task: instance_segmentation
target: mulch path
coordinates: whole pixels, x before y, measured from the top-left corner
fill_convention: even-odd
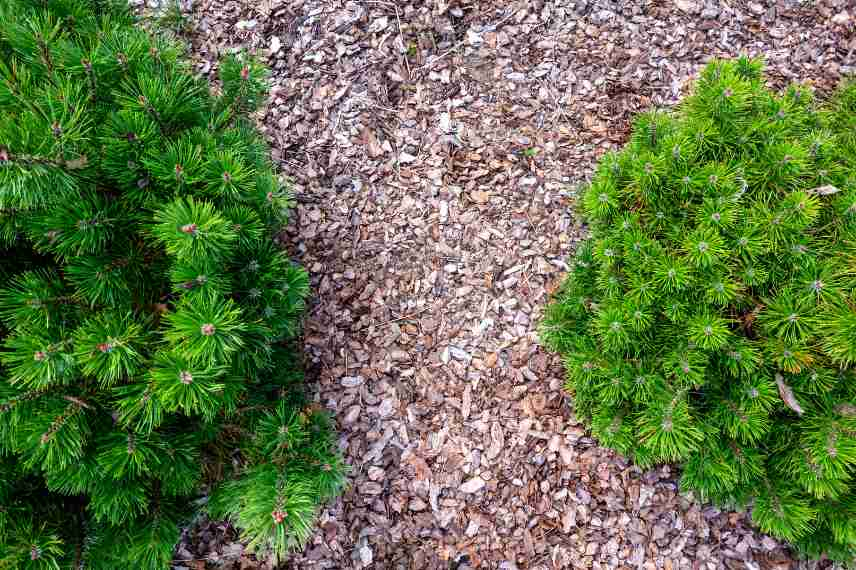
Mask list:
[[[538,345],[539,312],[563,277],[566,259],[586,230],[572,212],[577,191],[604,151],[622,145],[635,111],[676,104],[690,79],[710,57],[746,54],[766,56],[770,81],[778,86],[806,78],[824,93],[856,66],[856,4],[851,0],[798,1],[606,0],[196,0],[191,6],[193,48],[201,73],[214,73],[217,59],[229,49],[245,47],[268,56],[274,85],[269,106],[260,118],[282,172],[292,179],[298,206],[284,237],[293,256],[311,272],[314,296],[305,324],[306,353],[321,405],[331,410],[340,428],[342,449],[352,467],[349,490],[320,513],[319,530],[304,552],[296,554],[283,568],[469,569],[714,569],[781,570],[818,566],[799,562],[781,544],[752,530],[745,513],[718,510],[679,493],[673,468],[641,471],[587,437],[563,391],[561,362]],[[176,567],[271,568],[245,555],[229,527],[208,522],[188,531],[178,550]]]

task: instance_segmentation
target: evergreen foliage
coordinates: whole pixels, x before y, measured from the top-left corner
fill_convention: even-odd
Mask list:
[[[856,82],[845,83],[827,104],[817,105],[809,88],[798,84],[777,95],[765,86],[761,61],[744,58],[708,64],[690,95],[675,111],[647,111],[636,119],[630,140],[621,151],[604,155],[581,200],[592,237],[578,248],[571,272],[548,309],[541,329],[544,342],[563,355],[577,414],[589,421],[595,437],[646,467],[660,461],[683,464],[682,488],[719,503],[751,506],[754,522],[765,532],[792,542],[809,555],[849,560],[856,552],[856,230]]]
[[[340,492],[345,472],[328,417],[309,402],[301,388],[301,362],[294,345],[308,290],[308,275],[277,248],[270,237],[286,218],[291,198],[274,173],[265,144],[248,116],[264,101],[265,69],[246,55],[232,55],[222,63],[220,94],[212,94],[204,81],[193,76],[179,45],[140,26],[120,0],[4,0],[0,5],[0,441],[0,569],[168,569],[181,524],[192,518],[200,487],[209,490],[208,513],[235,521],[244,538],[262,554],[278,558],[307,539],[319,504]]]

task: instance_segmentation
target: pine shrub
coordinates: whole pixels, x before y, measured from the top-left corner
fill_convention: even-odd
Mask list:
[[[262,555],[278,558],[308,538],[319,503],[337,494],[343,484],[344,468],[329,420],[303,393],[300,354],[295,342],[308,290],[308,275],[279,249],[271,237],[289,213],[289,192],[274,173],[267,147],[249,116],[264,101],[266,71],[248,55],[232,55],[221,62],[218,93],[193,74],[180,46],[141,27],[119,0],[4,0],[0,5],[0,435],[0,569],[168,569],[181,526],[203,508],[213,517],[232,519],[246,541]]]
[[[765,86],[761,61],[745,59],[712,62],[702,72],[691,93],[675,110],[646,112],[635,119],[630,140],[620,152],[605,154],[580,199],[592,236],[579,247],[569,275],[549,307],[542,325],[542,339],[563,357],[577,415],[587,420],[599,442],[633,458],[641,466],[674,461],[682,466],[681,488],[721,504],[751,506],[753,520],[764,532],[792,542],[809,555],[849,559],[856,551],[856,238],[856,83],[844,83],[828,103],[817,104],[809,87],[797,84],[778,95]]]

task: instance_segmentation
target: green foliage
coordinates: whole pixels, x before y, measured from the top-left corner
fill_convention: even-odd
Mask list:
[[[753,519],[763,531],[793,542],[808,555],[850,560],[856,553],[856,480],[856,204],[856,82],[844,83],[828,103],[817,105],[807,87],[796,85],[777,95],[764,86],[761,62],[745,59],[712,62],[703,71],[690,96],[676,110],[647,112],[637,118],[628,145],[603,157],[580,202],[591,228],[591,238],[579,247],[570,274],[548,308],[542,326],[542,340],[563,355],[577,413],[588,420],[596,438],[645,465],[668,461],[683,464],[682,488],[719,503],[752,505]]]
[[[162,8],[161,12],[157,18],[157,22],[160,27],[171,32],[179,35],[184,33],[188,33],[191,29],[191,25],[187,18],[184,14],[179,0],[173,0],[167,4],[166,7]]]
[[[301,387],[301,363],[294,346],[309,289],[308,277],[270,238],[285,222],[292,199],[273,171],[264,141],[248,117],[264,102],[267,71],[246,53],[228,57],[221,67],[222,94],[214,96],[203,81],[191,75],[179,45],[138,25],[120,0],[6,0],[0,4],[0,439],[0,569],[168,569],[181,526],[191,520],[200,486],[210,490],[209,514],[232,520],[259,553],[279,559],[309,538],[318,506],[342,490],[345,470],[328,417],[311,405]]]

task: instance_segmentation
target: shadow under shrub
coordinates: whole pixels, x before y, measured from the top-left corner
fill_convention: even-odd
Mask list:
[[[579,247],[570,274],[546,312],[541,331],[544,342],[564,356],[568,385],[579,417],[586,418],[598,440],[646,466],[661,462],[679,462],[683,469],[681,488],[722,504],[751,505],[753,520],[763,531],[792,542],[809,555],[848,559],[856,552],[856,268],[856,83],[844,83],[830,101],[819,106],[807,86],[795,85],[778,95],[765,86],[761,62],[743,58],[709,63],[686,100],[673,111],[651,111],[638,116],[627,146],[603,157],[580,202],[591,229],[591,238]]]
[[[209,515],[233,520],[248,543],[262,555],[279,558],[309,537],[318,505],[340,492],[345,471],[328,417],[309,402],[303,392],[300,353],[295,344],[308,290],[308,275],[277,248],[270,235],[284,223],[291,198],[274,173],[267,148],[248,115],[260,106],[266,91],[265,70],[247,56],[231,56],[221,64],[221,94],[215,95],[195,76],[177,44],[140,28],[123,3],[103,0],[6,0],[0,7],[0,320],[0,568],[168,568],[181,525],[193,516],[200,487],[207,489]]]

